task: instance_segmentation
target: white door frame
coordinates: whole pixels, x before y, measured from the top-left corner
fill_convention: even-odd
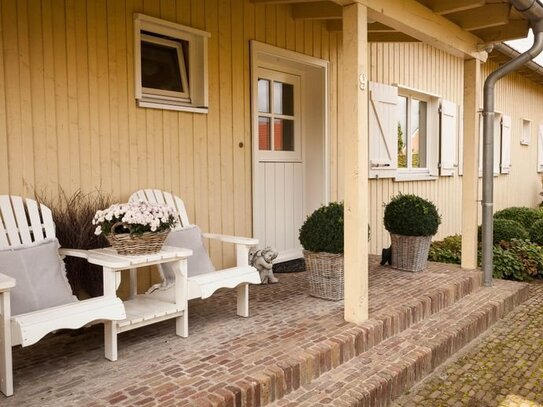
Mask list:
[[[269,68],[273,69],[273,65],[277,66],[281,66],[288,70],[289,61],[299,66],[301,64],[311,68],[317,68],[322,70],[324,81],[323,85],[324,103],[323,125],[324,131],[324,176],[325,180],[324,191],[325,203],[329,203],[331,191],[330,156],[330,118],[329,120],[330,92],[329,61],[310,56],[259,42],[255,40],[250,40],[250,61],[251,75],[250,80],[251,88],[251,122],[252,136],[251,140],[253,140],[257,131],[254,118],[258,111],[257,87],[255,83],[259,61],[261,55],[275,59],[275,63],[265,63]],[[252,146],[252,219],[253,233],[254,235],[255,220],[257,216],[255,203],[256,201],[255,193],[256,189],[257,153],[258,146],[253,141]]]

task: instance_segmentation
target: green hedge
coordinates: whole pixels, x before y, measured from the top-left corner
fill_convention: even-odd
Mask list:
[[[495,218],[493,224],[493,244],[498,244],[503,241],[508,242],[514,239],[526,240],[530,238],[528,231],[517,221],[499,218]],[[479,242],[483,241],[482,240],[482,226],[479,226],[478,235]]]
[[[460,235],[452,235],[454,236],[449,236],[444,239],[445,240],[432,242],[429,252],[428,260],[437,262],[459,264],[461,263],[461,252],[462,240]]]
[[[533,224],[539,220],[543,219],[543,211],[537,209],[525,207],[511,207],[499,211],[494,214],[494,219],[506,219],[515,221],[519,223],[528,230],[532,227]]]

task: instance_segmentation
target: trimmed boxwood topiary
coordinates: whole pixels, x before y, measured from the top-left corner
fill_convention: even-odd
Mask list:
[[[529,230],[535,222],[543,218],[543,213],[541,210],[532,208],[524,207],[511,207],[499,211],[494,214],[494,219],[506,219],[515,221],[521,224],[527,230]]]
[[[532,242],[537,244],[543,246],[543,219],[540,219],[533,224],[529,230],[530,235],[530,239]]]
[[[344,206],[342,202],[331,202],[330,204],[321,207],[314,211],[306,220],[300,229],[299,240],[304,249],[313,252],[344,253]]]
[[[527,230],[519,222],[512,220],[500,218],[495,218],[493,224],[493,244],[498,244],[503,241],[509,242],[513,239],[525,240],[529,239],[529,234]],[[479,225],[478,234],[479,241],[482,241],[482,227]]]
[[[440,216],[435,205],[431,202],[415,195],[409,194],[400,194],[392,198],[385,208],[384,219],[384,223],[385,227],[390,233],[405,236],[430,236],[435,235],[441,222]]]

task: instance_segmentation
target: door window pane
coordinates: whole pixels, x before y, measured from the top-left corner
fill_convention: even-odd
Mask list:
[[[259,117],[258,129],[259,141],[259,150],[271,150],[271,141],[270,122],[270,118],[266,117]]]
[[[399,96],[398,101],[398,111],[397,138],[398,167],[399,168],[407,168],[407,104],[407,98],[403,96]]]
[[[259,112],[270,113],[270,80],[260,79],[258,81],[258,108]]]
[[[294,121],[286,119],[274,119],[274,151],[294,151]]]
[[[294,114],[294,89],[293,85],[279,82],[274,82],[274,113],[279,114],[293,116]]]

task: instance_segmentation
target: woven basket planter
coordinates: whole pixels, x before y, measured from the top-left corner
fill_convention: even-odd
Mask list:
[[[303,252],[306,265],[306,270],[308,271],[309,293],[312,296],[324,299],[336,301],[344,299],[344,267],[343,254],[336,254],[321,252],[313,252],[305,250]]]
[[[427,266],[428,254],[432,237],[433,236],[407,236],[392,234],[391,232],[392,260],[392,267],[396,269],[415,272],[424,270]]]
[[[107,240],[119,255],[139,255],[150,254],[158,252],[162,249],[164,243],[171,229],[159,232],[145,232],[140,235],[132,235],[129,233],[121,233],[117,234],[111,233],[106,236]]]

